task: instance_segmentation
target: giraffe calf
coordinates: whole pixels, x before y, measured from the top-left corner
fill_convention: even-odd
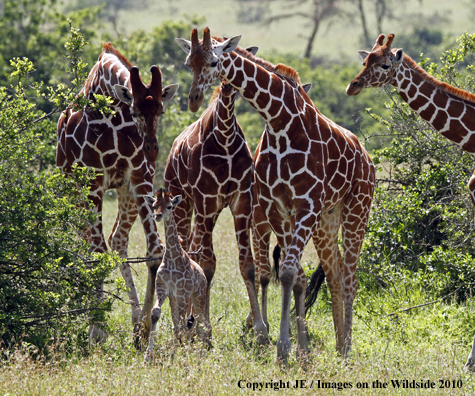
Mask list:
[[[155,286],[157,295],[157,301],[151,312],[152,332],[145,358],[148,362],[153,356],[153,337],[157,323],[161,315],[161,308],[167,297],[169,298],[175,335],[180,344],[185,339],[191,339],[196,332],[199,338],[210,347],[211,327],[205,316],[205,310],[207,287],[207,280],[202,269],[183,249],[178,235],[174,218],[174,208],[183,200],[181,195],[173,196],[168,190],[160,189],[155,192],[155,199],[149,197],[149,203],[153,206],[155,221],[164,221],[166,244],[166,250],[156,276]],[[187,320],[186,315],[190,310],[192,304],[194,321]]]

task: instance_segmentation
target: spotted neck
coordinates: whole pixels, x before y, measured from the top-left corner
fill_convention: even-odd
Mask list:
[[[452,141],[464,150],[475,156],[475,96],[444,83],[437,81],[416,64],[412,59],[405,55],[397,73],[396,78],[393,84],[401,96],[409,105],[415,111],[445,137]]]
[[[241,56],[235,52],[223,53],[221,76],[233,86],[259,113],[265,120],[268,125],[271,132],[277,132],[289,130],[292,119],[292,115],[302,113],[306,104],[303,96],[296,93],[302,89],[297,82],[289,78],[280,77],[276,74],[265,69],[261,66]]]
[[[101,54],[101,55],[99,60],[92,69],[84,86],[81,92],[89,98],[89,99],[94,100],[93,94],[98,94],[110,97],[114,99],[113,107],[119,107],[121,104],[113,87],[117,84],[127,87],[131,90],[129,67],[125,65],[113,54],[105,52]]]
[[[235,132],[237,128],[237,123],[234,111],[236,90],[229,84],[222,84],[217,98],[216,99],[216,109],[213,113],[213,122],[216,139],[220,145],[226,148],[233,144],[236,136]]]
[[[164,215],[164,224],[166,239],[166,249],[165,256],[170,259],[174,260],[173,259],[182,255],[182,251],[178,233],[177,230],[175,221],[173,211],[169,211],[168,213]]]

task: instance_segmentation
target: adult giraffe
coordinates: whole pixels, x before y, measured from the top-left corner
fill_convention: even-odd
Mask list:
[[[163,103],[171,99],[179,86],[175,83],[162,89],[161,72],[157,66],[151,66],[152,81],[147,86],[141,81],[138,68],[134,66],[109,43],[105,43],[97,62],[93,67],[80,94],[93,101],[95,94],[107,95],[113,99],[112,108],[116,113],[104,115],[90,107],[76,109],[70,108],[61,115],[58,124],[58,142],[56,158],[57,165],[65,174],[69,174],[74,164],[95,169],[98,175],[91,185],[90,196],[95,208],[97,220],[86,233],[86,237],[91,244],[93,252],[107,252],[107,246],[103,235],[102,220],[102,203],[104,192],[110,188],[115,188],[118,195],[118,214],[108,241],[111,248],[119,253],[120,257],[127,258],[127,252],[129,232],[137,216],[140,215],[147,241],[147,257],[156,257],[160,255],[163,247],[158,234],[151,207],[143,197],[154,194],[152,182],[158,150],[156,131],[158,120],[164,109]],[[132,308],[132,321],[136,338],[139,322],[145,321],[144,336],[147,337],[151,326],[150,314],[153,304],[155,276],[160,260],[147,261],[148,275],[146,294],[142,311],[129,264],[122,264],[120,270],[129,290],[128,295]],[[99,331],[96,329],[91,332],[91,339],[98,336]]]
[[[384,44],[385,35],[380,34],[371,52],[365,51],[357,51],[363,59],[363,69],[348,85],[346,91],[348,95],[357,95],[362,89],[370,87],[380,87],[388,84],[394,86],[403,99],[416,112],[436,130],[467,152],[475,156],[475,95],[452,86],[446,83],[438,81],[424,70],[401,49],[391,48],[395,35],[390,33]],[[469,370],[475,370],[475,338],[465,366]],[[468,182],[471,195],[472,202],[475,206],[475,172]]]
[[[203,93],[215,79],[221,77],[230,83],[260,114],[266,121],[266,127],[260,148],[255,157],[256,186],[259,203],[284,251],[284,258],[281,264],[280,277],[282,288],[282,311],[277,353],[278,358],[286,360],[290,351],[289,327],[290,301],[293,290],[295,299],[297,320],[298,355],[308,353],[307,329],[304,308],[305,291],[307,286],[305,275],[299,262],[306,244],[312,237],[324,269],[331,294],[337,348],[345,357],[351,345],[352,307],[357,287],[356,266],[369,214],[374,188],[374,167],[369,156],[352,133],[338,126],[319,112],[306,94],[299,81],[297,72],[282,64],[275,66],[242,51],[237,45],[242,36],[236,36],[226,40],[211,37],[207,27],[200,44],[196,28],[191,32],[191,40],[176,39],[188,56],[185,62],[193,72],[193,81],[189,96],[189,110],[197,111],[203,99]],[[338,246],[338,232],[341,224],[345,259],[343,262]],[[343,301],[345,305],[345,318],[343,321]]]
[[[262,319],[258,303],[255,282],[254,264],[251,250],[250,231],[253,201],[253,161],[251,152],[235,116],[234,109],[236,90],[229,84],[224,82],[216,90],[210,105],[196,122],[185,129],[175,140],[169,155],[165,171],[165,187],[174,195],[182,194],[183,198],[175,210],[178,232],[182,237],[185,250],[195,251],[200,250],[200,258],[199,263],[205,272],[208,283],[208,289],[206,307],[206,317],[209,322],[209,305],[211,281],[216,270],[216,259],[213,248],[212,237],[213,230],[219,215],[224,208],[229,206],[233,217],[239,253],[239,266],[249,297],[255,334],[259,342],[268,343],[268,330]],[[193,211],[195,216],[192,234],[190,228]],[[256,53],[257,47],[247,48]]]

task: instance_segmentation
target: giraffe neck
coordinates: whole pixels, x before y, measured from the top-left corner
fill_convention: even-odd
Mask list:
[[[413,110],[445,137],[452,141],[464,150],[475,156],[475,97],[470,101],[471,94],[436,80],[427,73],[410,58],[406,55],[398,70],[394,84],[398,92]]]
[[[304,98],[300,95],[296,95],[300,88],[299,82],[288,78],[281,77],[235,52],[223,54],[223,68],[220,75],[233,86],[259,113],[264,119],[269,127],[270,132],[279,132],[288,129],[292,120],[290,115],[300,112],[305,105]]]
[[[235,133],[237,128],[234,110],[236,90],[231,85],[222,83],[218,97],[216,99],[216,109],[213,114],[214,120],[214,131],[217,141],[222,147],[230,147],[234,142],[236,135]]]
[[[169,259],[169,263],[174,263],[174,259],[182,256],[182,250],[177,230],[173,212],[171,211],[164,216],[164,224],[166,240],[166,249],[165,256]]]
[[[85,85],[81,92],[82,93],[89,97],[89,99],[94,100],[93,94],[98,94],[108,96],[114,99],[113,107],[119,106],[120,102],[113,87],[117,84],[125,86],[131,90],[130,77],[130,72],[128,67],[123,63],[113,54],[103,52],[99,58],[98,62],[94,66],[89,75]]]

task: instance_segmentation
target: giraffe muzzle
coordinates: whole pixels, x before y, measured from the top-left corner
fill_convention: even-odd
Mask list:
[[[355,79],[347,85],[346,91],[347,95],[352,96],[359,94],[363,88],[364,84],[363,85],[363,80],[359,79]]]
[[[190,91],[189,95],[188,96],[188,102],[190,111],[194,112],[198,111],[203,101],[204,96],[202,92],[200,91]]]
[[[146,158],[149,162],[155,162],[158,157],[159,150],[158,145],[156,139],[151,139],[145,138],[143,148],[144,154]]]

